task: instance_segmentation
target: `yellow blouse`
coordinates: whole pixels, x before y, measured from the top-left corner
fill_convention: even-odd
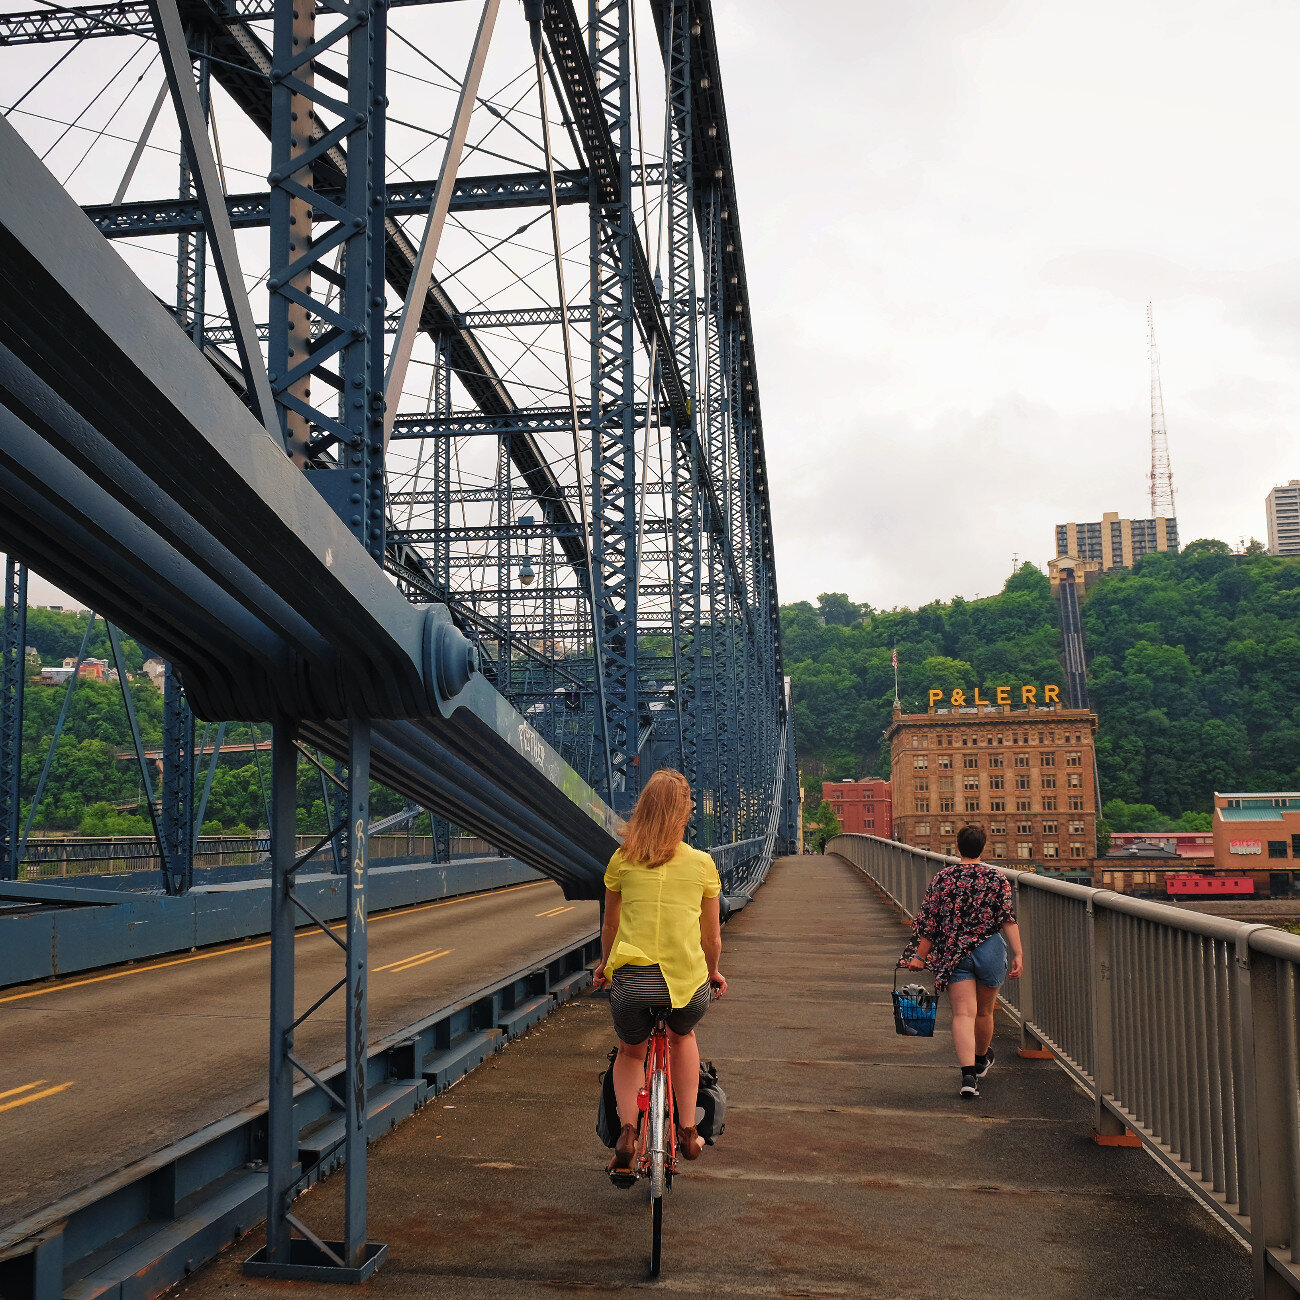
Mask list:
[[[659,965],[675,1008],[684,1007],[709,976],[701,941],[700,922],[702,899],[716,897],[721,891],[720,877],[710,856],[682,842],[668,861],[655,869],[625,860],[621,848],[613,854],[603,880],[608,889],[622,895],[619,925],[605,974],[608,979],[623,965]]]

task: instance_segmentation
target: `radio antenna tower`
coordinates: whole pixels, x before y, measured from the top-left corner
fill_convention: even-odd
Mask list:
[[[1147,303],[1147,316],[1151,378],[1151,463],[1149,479],[1151,518],[1175,518],[1175,513],[1171,466],[1160,376],[1159,356],[1154,330],[1152,305]]]

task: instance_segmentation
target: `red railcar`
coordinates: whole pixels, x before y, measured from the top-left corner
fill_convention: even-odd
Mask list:
[[[1165,879],[1166,893],[1171,898],[1198,898],[1209,897],[1232,898],[1254,898],[1256,890],[1255,880],[1249,875],[1208,875],[1167,873]]]

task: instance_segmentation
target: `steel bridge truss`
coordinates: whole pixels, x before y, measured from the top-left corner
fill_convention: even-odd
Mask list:
[[[574,896],[599,891],[599,860],[649,772],[666,763],[685,771],[697,796],[693,838],[718,849],[729,898],[743,906],[779,843],[794,843],[798,806],[781,657],[769,502],[750,310],[712,7],[706,0],[591,0],[583,21],[571,0],[536,0],[481,28],[463,87],[445,68],[479,6],[426,0],[116,0],[0,16],[0,46],[51,45],[47,75],[78,54],[67,42],[156,42],[179,137],[169,181],[146,158],[163,94],[144,123],[114,198],[77,193],[89,222],[124,252],[188,338],[190,379],[157,408],[181,435],[222,447],[209,489],[191,465],[156,466],[160,541],[84,572],[71,557],[115,511],[87,486],[71,525],[48,500],[10,528],[0,695],[0,880],[19,871],[26,781],[21,759],[26,559],[105,613],[130,715],[116,622],[166,656],[162,782],[155,798],[137,725],[131,725],[169,893],[192,884],[194,839],[213,774],[198,776],[195,716],[272,722],[273,963],[268,1247],[249,1267],[279,1275],[358,1281],[383,1252],[365,1240],[365,956],[367,805],[371,775],[432,812],[443,842],[449,816],[560,879]],[[344,1120],[348,1189],[343,1233],[327,1242],[293,1217],[292,1088],[305,1069],[294,1053],[293,928],[313,916],[294,892],[295,771],[302,746],[321,746],[336,766],[320,765],[336,861],[350,881],[342,974],[331,994],[347,998],[347,1064],[332,1096]],[[47,367],[37,342],[14,335],[0,359],[13,393],[117,382],[108,371]],[[173,515],[187,490],[222,559],[184,579],[195,553]],[[270,181],[267,192],[231,192],[220,132]],[[41,490],[0,453],[0,493]],[[141,356],[169,347],[142,301]],[[147,367],[122,379],[121,395],[168,387]],[[104,437],[129,456],[139,431],[102,418]],[[415,180],[431,142],[447,146],[437,180]],[[409,318],[419,336],[401,358],[385,342]],[[0,142],[43,194],[39,165],[14,151],[2,128]],[[40,242],[18,207],[10,248]],[[259,543],[214,504],[256,515]],[[308,502],[283,477],[291,464],[319,493]],[[76,264],[111,281],[118,273],[96,252]],[[16,449],[35,427],[18,420],[0,429]],[[127,581],[120,573],[158,553],[157,570]],[[355,542],[381,567],[371,576],[347,549]],[[296,586],[282,564],[293,551],[306,567]],[[168,285],[158,284],[158,250],[174,259]],[[391,584],[421,611],[395,612]],[[550,824],[556,789],[564,791],[562,826]],[[68,304],[69,330],[95,332]],[[322,499],[341,535],[318,518]]]

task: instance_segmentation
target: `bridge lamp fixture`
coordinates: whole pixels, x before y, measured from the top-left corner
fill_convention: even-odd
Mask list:
[[[525,532],[524,553],[518,571],[518,579],[523,586],[530,586],[534,583],[536,576],[528,549],[527,535]],[[535,522],[532,516],[521,516],[518,521],[521,528],[530,529]]]

